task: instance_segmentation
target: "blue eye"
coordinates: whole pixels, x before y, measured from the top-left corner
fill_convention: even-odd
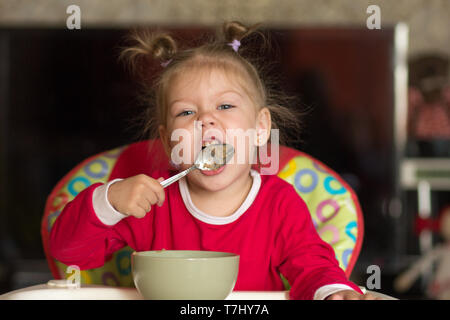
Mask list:
[[[235,106],[228,104],[223,104],[219,106],[218,109],[224,110],[233,108]]]
[[[178,114],[177,117],[180,116],[186,116],[194,113],[192,112],[194,111],[189,110],[185,110],[187,111],[184,111]]]

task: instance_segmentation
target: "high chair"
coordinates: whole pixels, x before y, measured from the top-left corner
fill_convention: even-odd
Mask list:
[[[313,222],[321,238],[332,246],[340,266],[349,277],[360,252],[363,238],[363,218],[359,202],[355,193],[341,177],[321,162],[311,156],[297,150],[280,145],[279,154],[279,165],[278,176],[293,185],[298,194],[306,203],[311,213]],[[68,266],[56,260],[49,255],[49,237],[50,231],[56,219],[66,204],[85,188],[97,182],[107,182],[112,172],[119,169],[116,165],[117,159],[121,159],[121,166],[120,171],[132,176],[141,173],[142,166],[147,166],[150,159],[155,167],[168,167],[168,161],[160,140],[151,140],[152,144],[147,141],[139,142],[124,146],[92,156],[79,164],[58,182],[47,199],[44,214],[41,225],[41,232],[44,250],[52,273],[55,279],[62,279],[71,275],[67,271]],[[120,286],[133,286],[130,256],[133,251],[130,247],[124,247],[113,254],[111,258],[100,268],[81,271],[81,284],[89,284]],[[148,149],[148,158],[141,156],[144,149]],[[281,274],[286,287],[290,286]],[[126,165],[132,160],[133,165]]]

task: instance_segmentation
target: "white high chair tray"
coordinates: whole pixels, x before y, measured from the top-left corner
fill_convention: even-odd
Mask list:
[[[42,284],[16,290],[0,295],[0,300],[141,300],[143,299],[135,288],[116,287],[95,285],[83,285],[79,288],[73,288],[46,284]],[[225,300],[289,300],[288,291],[233,291]],[[373,294],[383,299],[390,300],[396,300],[395,298],[375,292],[369,291]]]

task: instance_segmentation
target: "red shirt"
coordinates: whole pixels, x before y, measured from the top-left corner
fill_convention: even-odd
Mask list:
[[[339,266],[332,248],[319,237],[314,227],[307,206],[290,184],[276,176],[262,175],[259,191],[248,209],[236,220],[230,223],[219,225],[206,223],[195,217],[187,210],[180,193],[179,181],[166,188],[166,198],[162,208],[154,205],[149,213],[142,219],[128,217],[112,226],[105,225],[98,218],[93,208],[92,199],[93,190],[101,184],[92,185],[77,195],[73,201],[67,204],[53,226],[50,236],[50,252],[52,256],[63,263],[77,265],[82,269],[100,268],[113,252],[127,245],[137,251],[156,250],[202,250],[232,252],[240,255],[239,274],[234,290],[266,290],[270,291],[285,290],[279,275],[280,272],[287,278],[292,287],[290,293],[290,299],[312,299],[317,288],[330,284],[345,284],[360,292],[357,286],[347,280],[344,272]],[[149,175],[156,179],[160,177],[166,178],[170,175],[169,171],[159,171]],[[117,170],[110,180],[123,177]]]

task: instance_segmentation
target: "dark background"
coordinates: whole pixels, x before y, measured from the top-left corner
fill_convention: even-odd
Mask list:
[[[0,293],[49,280],[51,276],[46,264],[40,236],[40,224],[46,198],[59,179],[78,163],[90,155],[138,140],[138,128],[131,126],[129,120],[138,115],[142,107],[136,101],[136,85],[117,61],[118,48],[127,32],[119,29],[78,30],[34,29],[0,29]],[[398,295],[391,288],[392,279],[398,271],[397,261],[409,253],[404,245],[405,240],[411,253],[417,253],[416,239],[410,234],[400,240],[395,228],[400,222],[410,228],[408,214],[400,220],[391,216],[386,208],[392,199],[398,198],[398,164],[395,159],[393,117],[393,29],[374,30],[345,28],[325,29],[273,30],[273,39],[278,47],[279,71],[282,80],[281,85],[287,92],[297,95],[302,103],[296,106],[305,112],[302,142],[291,146],[313,155],[339,173],[357,192],[363,210],[365,222],[365,235],[362,250],[352,277],[364,286],[367,277],[366,268],[373,263],[381,267],[383,293]],[[192,33],[183,28],[185,34],[198,34],[200,29],[192,28]],[[417,287],[408,293],[412,295],[420,294],[421,288]],[[414,213],[416,209],[413,204],[409,210]]]

